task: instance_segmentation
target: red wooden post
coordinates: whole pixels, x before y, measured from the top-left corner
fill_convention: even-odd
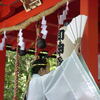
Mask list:
[[[84,14],[88,16],[88,20],[85,30],[85,32],[82,43],[82,52],[88,66],[96,82],[98,83],[98,56],[97,58],[98,52],[98,0],[80,0],[80,14]]]
[[[5,73],[5,69],[6,55],[6,50],[2,50],[4,51],[0,50],[0,100],[4,100],[4,87]],[[0,40],[0,42],[1,42],[1,41]]]

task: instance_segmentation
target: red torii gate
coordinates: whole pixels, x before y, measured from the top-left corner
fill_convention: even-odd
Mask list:
[[[88,0],[80,0],[80,14],[86,14],[88,17],[88,21],[85,32],[84,37],[82,43],[83,47],[82,45],[82,52],[87,64],[88,64],[90,70],[94,78],[99,85],[98,74],[98,62],[97,58],[98,54],[98,0],[90,0],[92,1]],[[5,20],[0,23],[0,29],[6,27],[12,26],[18,24],[21,20],[24,21],[30,17],[30,15],[34,16],[34,14],[38,14],[37,13],[35,10],[30,11],[27,15],[26,14],[26,12],[24,11],[18,13],[18,14],[11,17],[8,18],[10,19]],[[6,50],[2,50],[4,51],[0,51],[0,100],[3,100],[4,89],[4,85],[5,71],[6,54]],[[51,0],[51,4],[53,4],[53,6],[58,2],[62,1],[60,0],[56,0],[52,2],[52,0]],[[7,8],[8,12],[4,12],[4,14],[2,14],[2,16],[5,15],[9,15],[9,8],[8,9]],[[38,13],[39,13],[43,11],[45,8],[44,6],[43,9],[38,10]],[[52,26],[57,27],[55,24],[52,24]],[[21,16],[24,16],[24,13],[27,16],[23,17]],[[18,21],[17,23],[15,20],[16,18]],[[21,4],[22,3],[17,4],[20,6]],[[74,9],[74,6],[72,6],[72,9]],[[14,23],[11,23],[11,21],[14,21]],[[75,0],[78,2],[79,2],[79,0]],[[0,18],[1,18],[1,14],[0,13]],[[49,2],[48,5],[50,4]],[[14,0],[10,0],[12,1]],[[42,0],[44,1],[46,0]]]

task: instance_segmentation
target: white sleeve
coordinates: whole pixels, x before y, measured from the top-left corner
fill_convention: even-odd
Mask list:
[[[47,100],[100,100],[100,95],[98,91],[97,92],[97,88],[94,84],[87,72],[85,68],[82,64],[82,63],[76,54],[76,52],[73,52],[68,61],[66,61],[65,65],[62,66],[65,66],[63,71],[60,75],[58,79],[59,80],[56,80],[55,84],[47,91],[45,93]]]
[[[51,89],[55,84],[61,75],[63,71],[65,68],[65,66],[64,66],[67,62],[68,59],[64,60],[66,61],[62,61],[64,62],[59,66],[53,71],[52,71],[48,74],[45,75],[41,77],[42,79],[43,90],[44,92],[45,93]]]

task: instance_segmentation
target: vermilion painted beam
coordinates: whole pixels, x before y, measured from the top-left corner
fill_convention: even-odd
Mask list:
[[[8,6],[2,6],[0,9],[1,9],[0,13],[1,11],[1,18],[7,16],[10,12],[10,7]]]
[[[19,13],[14,16],[13,16],[6,20],[0,23],[0,29],[3,28],[13,26],[23,22],[29,18],[38,14],[46,10],[51,7],[52,7],[58,3],[59,2],[63,0],[52,0],[54,1],[50,0],[49,1],[48,3],[48,0],[42,0],[43,2],[43,4],[36,8],[28,12],[24,11],[23,11]]]
[[[2,50],[4,51],[0,51],[0,100],[4,100],[4,87],[5,73],[5,69],[6,55],[6,50]]]
[[[88,20],[87,25],[85,31],[84,37],[82,43],[82,52],[88,66],[96,82],[98,83],[98,56],[97,58],[98,54],[98,0],[80,0],[80,13],[83,14],[84,14],[88,16]]]
[[[6,5],[9,5],[15,2],[17,0],[2,0],[2,3]]]

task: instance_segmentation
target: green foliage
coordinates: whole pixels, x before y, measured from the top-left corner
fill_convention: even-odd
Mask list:
[[[4,96],[4,100],[11,100],[13,98],[14,88],[14,81],[15,75],[14,71],[15,67],[15,58],[16,54],[15,52],[7,51],[7,55],[6,59],[7,57],[5,72],[6,70],[5,81],[5,87]],[[27,56],[20,57],[19,62],[20,62],[19,67],[19,87],[18,91],[19,89],[18,94],[18,100],[22,100],[23,97],[25,93],[27,86],[28,76],[29,78],[30,72],[30,68],[31,62],[33,59],[33,55],[25,55]]]
[[[19,62],[20,60],[19,73],[19,83],[18,100],[23,100],[24,95],[27,90],[28,86],[28,80],[30,79],[31,73],[30,74],[31,66],[31,62],[33,61],[34,57],[34,55],[28,55],[27,53],[27,55],[20,57]],[[5,87],[4,96],[4,100],[12,100],[14,93],[13,95],[14,91],[14,79],[15,75],[14,71],[15,67],[15,58],[16,54],[15,52],[7,51],[7,54],[6,59],[7,57],[5,71],[6,71],[5,80]],[[49,69],[54,70],[55,68],[57,67],[55,67],[57,63],[56,64],[56,59],[54,58],[49,58],[50,66],[52,67]]]
[[[57,65],[57,60],[54,58],[49,58],[48,61],[49,59],[50,67],[50,71],[55,70],[55,69]]]

